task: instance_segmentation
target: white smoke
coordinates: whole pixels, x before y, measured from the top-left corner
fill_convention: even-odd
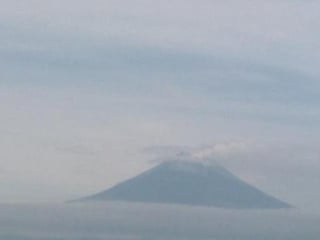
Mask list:
[[[249,149],[249,144],[245,142],[227,142],[225,143],[218,143],[202,147],[192,152],[191,151],[191,156],[196,159],[221,158],[224,158],[229,156],[241,154],[248,151]]]
[[[233,158],[237,156],[242,156],[248,154],[253,147],[253,143],[246,141],[230,141],[232,142],[213,143],[215,144],[203,145],[194,147],[180,146],[155,146],[147,148],[144,151],[154,156],[156,162],[168,161],[173,160],[193,162],[197,162],[205,164],[216,164],[222,161],[227,160]]]

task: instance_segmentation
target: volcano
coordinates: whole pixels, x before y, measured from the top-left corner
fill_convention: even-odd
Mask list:
[[[213,207],[236,209],[270,209],[291,208],[289,204],[263,192],[257,188],[245,182],[220,165],[205,165],[191,162],[175,161],[169,161],[161,164],[137,176],[118,184],[106,190],[84,198],[80,201],[121,201],[151,203],[178,204]]]

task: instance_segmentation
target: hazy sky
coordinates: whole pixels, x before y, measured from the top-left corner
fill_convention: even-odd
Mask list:
[[[200,156],[209,156],[227,167],[237,175],[266,191],[300,207],[317,206],[320,199],[318,188],[320,166],[319,129],[320,113],[320,71],[318,65],[320,57],[319,1],[286,0],[274,1],[229,0],[225,1],[189,0],[152,1],[142,0],[119,1],[27,0],[0,1],[0,133],[0,202],[65,200],[96,192],[132,176],[153,165],[152,159],[162,159],[182,149]]]

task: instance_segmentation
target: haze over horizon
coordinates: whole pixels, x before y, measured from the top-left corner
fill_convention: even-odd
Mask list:
[[[216,161],[242,178],[267,192],[286,200],[299,208],[314,208],[319,210],[320,154],[319,140],[320,132],[320,72],[318,64],[320,57],[320,34],[318,30],[320,2],[315,1],[235,0],[220,1],[170,0],[159,1],[135,0],[126,1],[24,0],[2,0],[0,11],[0,134],[0,203],[61,202],[93,193],[136,175],[169,158],[186,158],[192,161]]]

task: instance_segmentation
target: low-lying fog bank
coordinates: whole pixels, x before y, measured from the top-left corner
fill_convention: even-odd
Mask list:
[[[252,239],[259,240],[293,240],[297,239],[312,240],[318,240],[320,235],[320,214],[307,213],[297,209],[283,210],[227,210],[211,208],[180,206],[176,205],[140,204],[108,202],[110,203],[81,203],[53,205],[0,205],[0,240],[72,240],[78,239],[85,240],[98,240],[106,239],[110,240],[123,239],[188,239],[192,240],[207,239],[229,240],[233,239],[242,240]]]

